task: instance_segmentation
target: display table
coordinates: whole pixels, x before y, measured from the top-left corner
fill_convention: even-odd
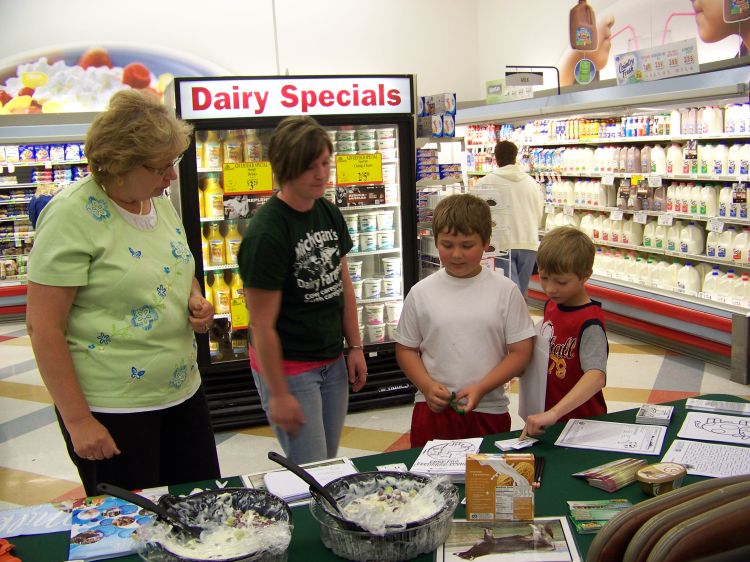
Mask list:
[[[628,499],[634,504],[649,498],[634,483],[612,494],[590,486],[584,480],[572,477],[572,473],[596,466],[628,455],[618,453],[580,449],[555,447],[554,443],[565,425],[557,424],[547,430],[533,447],[523,450],[546,458],[541,487],[536,493],[535,516],[559,516],[568,514],[567,501],[605,499],[614,497]],[[341,560],[323,546],[319,538],[317,524],[313,519],[307,506],[293,508],[294,529],[289,550],[289,561],[307,561]],[[17,546],[13,553],[24,561],[67,561],[69,532],[53,534],[18,537],[8,539]],[[359,457],[353,460],[360,471],[376,470],[377,465],[402,462],[410,467],[417,457],[420,449],[411,449],[395,452]],[[631,455],[653,463],[658,462],[674,440],[685,418],[685,400],[670,402],[675,408],[660,456]],[[598,417],[606,421],[635,423],[636,408]],[[495,440],[518,436],[519,431],[484,437],[481,452],[500,452],[494,445]],[[170,492],[178,494],[188,492],[195,487],[207,488],[216,486],[213,482],[199,482],[191,485],[170,486]],[[579,551],[584,559],[594,535],[578,535],[574,532]],[[705,395],[700,398],[740,402],[745,400],[729,395]],[[227,478],[228,487],[242,487],[240,477]],[[421,562],[432,562],[433,554],[427,554],[415,559]],[[464,515],[464,507],[460,504],[454,516],[461,519]],[[683,484],[699,481],[702,477],[687,476]],[[123,561],[138,561],[140,557],[132,556],[116,558]],[[464,486],[459,486],[462,498]]]

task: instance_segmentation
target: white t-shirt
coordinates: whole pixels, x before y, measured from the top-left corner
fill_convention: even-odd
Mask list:
[[[396,341],[405,346],[419,349],[424,366],[432,379],[457,392],[466,386],[481,380],[507,356],[507,345],[527,339],[535,335],[533,323],[528,313],[527,305],[515,283],[499,274],[483,268],[479,274],[470,278],[451,277],[443,268],[416,284],[407,295],[396,333]],[[507,412],[509,401],[502,386],[485,395],[475,411],[494,414]],[[417,392],[415,402],[425,401],[424,394]]]

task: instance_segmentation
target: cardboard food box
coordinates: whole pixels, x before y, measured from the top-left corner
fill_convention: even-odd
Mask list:
[[[532,485],[534,474],[534,465],[535,459],[533,454],[479,454],[467,454],[466,467],[466,519],[472,521],[515,520],[531,520],[534,516],[534,497]]]

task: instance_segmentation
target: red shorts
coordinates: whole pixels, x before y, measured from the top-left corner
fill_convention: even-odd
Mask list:
[[[417,402],[414,407],[412,417],[410,439],[412,448],[424,446],[431,439],[462,439],[485,436],[491,434],[509,432],[511,427],[511,418],[509,413],[499,414],[491,414],[472,411],[466,414],[459,414],[449,407],[439,414],[430,410],[426,402]]]

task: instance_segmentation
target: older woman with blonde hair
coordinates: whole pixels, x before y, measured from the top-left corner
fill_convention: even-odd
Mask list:
[[[91,175],[61,190],[40,213],[35,244],[29,259],[27,326],[39,370],[51,395],[67,448],[89,496],[101,481],[133,489],[220,477],[220,472],[207,404],[196,362],[196,345],[193,332],[205,333],[213,322],[213,307],[203,296],[194,274],[194,264],[179,217],[164,192],[176,177],[175,167],[190,142],[191,129],[150,94],[129,90],[114,94],[107,110],[96,117],[87,135],[85,148]]]

